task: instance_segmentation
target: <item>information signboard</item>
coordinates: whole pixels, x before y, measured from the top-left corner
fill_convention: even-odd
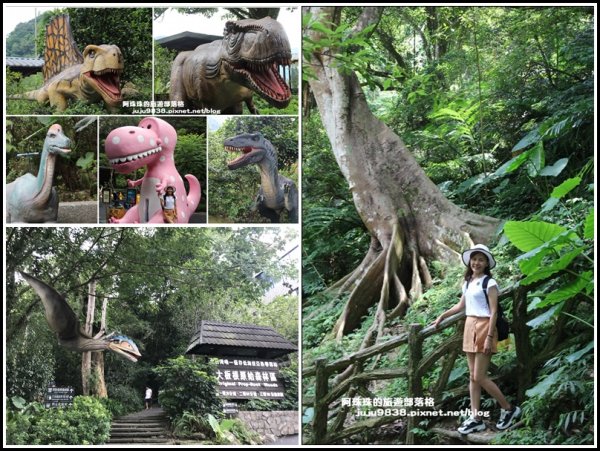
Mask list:
[[[219,358],[217,374],[219,385],[219,391],[220,397],[227,399],[284,399],[284,388],[279,375],[279,363],[274,360],[257,359],[236,357],[225,357],[220,359]]]

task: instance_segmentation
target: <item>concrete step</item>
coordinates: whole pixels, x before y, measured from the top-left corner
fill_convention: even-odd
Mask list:
[[[146,437],[165,437],[168,435],[168,431],[157,432],[149,431],[135,431],[129,432],[125,431],[113,432],[111,430],[110,436],[111,438],[122,437],[133,437],[137,438]]]
[[[114,438],[109,439],[108,444],[128,444],[126,443],[133,444],[168,444],[172,441],[167,438],[158,438],[154,437],[154,438]]]
[[[114,426],[116,425],[126,427],[130,426],[133,427],[137,426],[154,427],[166,427],[168,426],[168,422],[155,422],[157,421],[149,422],[141,422],[127,421],[117,420],[111,424]]]
[[[111,426],[111,433],[116,432],[135,432],[137,431],[142,432],[146,432],[163,433],[163,432],[168,430],[167,428],[161,427],[150,428],[144,427],[117,427],[113,426],[112,428]]]

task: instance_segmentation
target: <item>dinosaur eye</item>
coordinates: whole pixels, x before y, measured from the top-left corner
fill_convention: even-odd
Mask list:
[[[148,124],[147,127],[147,129],[151,129],[151,124]]]
[[[95,57],[95,51],[93,50],[91,50],[89,51],[87,56],[92,59]]]
[[[54,133],[50,133],[49,136],[51,138],[55,138],[56,136],[56,134]]]

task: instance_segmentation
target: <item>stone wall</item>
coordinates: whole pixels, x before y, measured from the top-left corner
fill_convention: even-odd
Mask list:
[[[298,427],[299,415],[298,411],[240,411],[237,416],[249,429],[261,435],[272,435],[277,437],[289,435],[294,435],[299,433]]]

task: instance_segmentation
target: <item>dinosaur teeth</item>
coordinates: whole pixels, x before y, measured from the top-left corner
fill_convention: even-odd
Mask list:
[[[162,147],[158,145],[158,147],[136,154],[123,157],[114,158],[109,160],[109,164],[117,164],[135,161],[135,160],[142,159],[146,157],[157,153],[162,151]]]

